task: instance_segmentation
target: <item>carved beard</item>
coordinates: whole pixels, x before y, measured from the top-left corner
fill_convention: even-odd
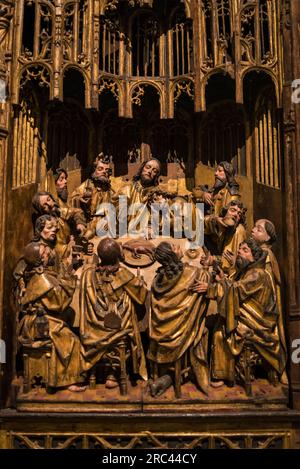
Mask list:
[[[50,267],[55,266],[55,261],[56,259],[55,254],[51,254],[49,257],[47,264],[47,267]]]
[[[143,187],[148,187],[153,186],[154,182],[154,179],[149,178],[145,178],[143,174],[141,174],[140,179],[140,181]]]
[[[50,210],[50,214],[54,216],[55,217],[60,217],[60,210],[59,205],[55,203],[51,211]]]
[[[215,183],[213,187],[214,191],[214,192],[218,192],[220,190],[225,187],[227,181],[225,180],[221,180],[220,178],[216,177]]]
[[[245,270],[252,262],[240,256],[237,256],[236,261],[236,267],[237,267],[239,271]]]
[[[62,201],[66,203],[68,199],[68,189],[66,185],[65,187],[61,188],[57,188],[57,192],[58,196]]]
[[[110,179],[105,176],[98,176],[92,175],[92,180],[94,184],[97,188],[99,188],[106,192],[107,191],[109,190],[111,186]]]

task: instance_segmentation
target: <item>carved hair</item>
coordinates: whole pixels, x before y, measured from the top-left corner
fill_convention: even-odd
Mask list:
[[[59,178],[61,174],[65,174],[66,178],[68,178],[68,172],[63,168],[58,168],[54,171],[53,175],[54,173],[54,179],[56,183]]]
[[[41,265],[42,264],[42,260],[40,252],[40,243],[36,242],[30,242],[25,248],[23,254],[23,258],[26,263],[28,267],[37,267]]]
[[[245,244],[250,248],[255,261],[257,261],[263,256],[264,252],[260,245],[257,242],[257,241],[250,237],[241,243],[241,245]]]
[[[32,199],[32,205],[36,213],[43,213],[40,202],[40,197],[43,196],[49,196],[57,205],[57,203],[52,194],[48,192],[44,191],[40,191],[35,194]]]
[[[103,238],[99,243],[97,248],[97,252],[101,262],[100,266],[100,270],[111,270],[107,268],[110,266],[113,267],[112,271],[115,270],[114,267],[118,267],[119,262],[123,260],[123,256],[121,246],[114,239],[110,238]],[[101,269],[102,266],[105,269]]]
[[[40,240],[40,236],[45,226],[47,221],[50,221],[55,218],[54,216],[49,214],[45,214],[37,218],[35,225],[34,236],[32,241],[36,242]]]
[[[136,182],[140,180],[142,172],[146,164],[151,161],[155,161],[157,162],[159,166],[159,170],[157,175],[155,177],[153,183],[154,186],[157,186],[159,183],[159,179],[161,172],[161,163],[158,159],[154,158],[150,158],[149,160],[143,162],[140,167],[138,171],[134,177],[133,176],[133,181]]]
[[[166,242],[161,242],[157,247],[154,252],[154,256],[155,260],[161,264],[162,268],[158,269],[159,273],[165,273],[168,278],[172,278],[178,274],[183,271],[183,264],[174,251],[170,243]]]
[[[232,189],[234,188],[237,193],[239,190],[239,185],[235,178],[235,174],[236,174],[234,167],[231,162],[225,161],[223,161],[219,163],[218,166],[220,166],[223,168],[226,175],[228,186]]]
[[[271,239],[267,241],[267,243],[272,245],[273,244],[277,241],[277,236],[276,229],[273,223],[269,220],[265,219],[264,221],[265,225],[265,229],[267,233],[270,238]]]

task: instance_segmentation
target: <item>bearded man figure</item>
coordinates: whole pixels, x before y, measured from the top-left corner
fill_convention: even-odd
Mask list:
[[[199,294],[196,290],[199,282],[208,281],[208,272],[181,262],[182,253],[168,242],[161,242],[154,252],[155,259],[162,265],[157,271],[151,288],[150,342],[148,357],[152,362],[168,372],[170,365],[188,353],[192,369],[198,385],[203,392],[207,393],[209,382],[209,374],[207,360],[207,344],[208,334],[205,325],[205,320],[207,308],[207,300],[203,294]],[[150,385],[152,389],[151,394],[155,396],[157,382]],[[160,385],[158,387],[159,393],[161,393]],[[164,383],[169,384],[167,378]]]
[[[246,239],[246,232],[245,228],[246,220],[245,214],[247,209],[244,207],[243,203],[238,200],[234,200],[221,210],[220,216],[212,215],[205,216],[204,221],[205,247],[207,247],[212,255],[205,261],[212,266],[215,260],[227,274],[233,269],[240,243]]]
[[[119,265],[123,258],[121,247],[116,241],[110,238],[105,238],[100,241],[97,250],[100,264],[88,267],[82,274],[80,290],[81,306],[80,333],[82,343],[84,347],[87,366],[90,368],[103,358],[107,352],[124,340],[129,342],[131,354],[132,368],[134,374],[139,374],[143,379],[147,379],[146,364],[138,324],[135,305],[143,305],[146,299],[147,291],[141,278],[136,277],[126,268]],[[106,387],[111,388],[119,386],[113,369],[111,369],[106,380]]]
[[[159,178],[161,170],[161,165],[158,159],[152,158],[151,159],[142,163],[137,173],[133,178],[131,182],[125,184],[118,193],[118,197],[122,196],[126,198],[127,205],[126,206],[126,210],[123,209],[123,204],[119,206],[119,217],[120,223],[126,224],[128,227],[128,231],[132,232],[140,227],[144,215],[147,216],[151,205],[153,194],[158,188],[159,184]],[[147,217],[144,228],[147,232],[145,235],[148,236],[148,227],[150,221]],[[127,210],[131,208],[131,210],[136,209],[136,213],[128,215]],[[141,222],[137,222],[137,213],[139,213],[138,217]]]
[[[223,161],[217,165],[215,172],[215,184],[211,187],[206,186],[196,187],[193,190],[193,195],[197,202],[203,202],[207,211],[212,215],[219,216],[223,208],[229,205],[231,201],[240,199],[239,186],[235,178],[235,170],[232,164],[226,161]]]
[[[84,236],[86,229],[86,223],[84,215],[81,209],[78,209],[66,206],[61,208],[50,192],[37,192],[32,199],[32,205],[34,210],[34,214],[33,218],[35,222],[38,217],[45,215],[50,215],[57,218],[58,227],[56,243],[55,248],[59,255],[60,259],[63,259],[69,256],[70,252],[69,248],[70,238],[71,234],[77,236],[77,235]]]
[[[65,169],[61,168],[57,168],[54,173],[54,177],[56,192],[57,199],[60,207],[67,207],[68,205],[68,198],[69,194],[68,189],[68,173]]]
[[[111,177],[111,168],[108,158],[101,154],[100,153],[93,164],[93,171],[90,177],[79,186],[71,195],[71,204],[75,207],[79,207],[84,211],[88,224],[86,236],[89,240],[96,235],[96,231],[107,230],[107,222],[104,216],[108,214],[101,211],[101,204],[104,208],[104,204],[112,204],[116,205],[116,195],[111,186],[110,175]]]
[[[83,372],[83,351],[79,339],[71,330],[67,323],[68,315],[67,311],[74,293],[76,284],[76,278],[66,272],[62,275],[56,274],[51,268],[55,261],[53,251],[50,246],[40,242],[33,242],[25,247],[23,258],[27,265],[25,274],[27,279],[25,295],[22,299],[22,306],[23,316],[20,322],[18,336],[20,345],[30,348],[37,348],[42,347],[46,344],[51,346],[51,354],[49,364],[49,374],[47,384],[49,388],[67,387],[71,391],[84,391],[86,387],[79,384],[84,381]],[[37,324],[42,316],[44,325],[42,332]]]
[[[236,272],[233,279],[226,279],[221,272],[217,277],[218,282],[214,284],[202,283],[197,286],[199,292],[207,291],[207,297],[218,300],[218,311],[220,319],[213,336],[212,359],[212,378],[218,381],[215,385],[223,384],[223,380],[231,383],[235,383],[235,366],[243,349],[246,340],[251,343],[256,352],[264,361],[268,370],[274,370],[280,375],[284,372],[285,354],[280,338],[279,316],[272,281],[265,268],[267,254],[251,237],[241,243],[236,260]]]

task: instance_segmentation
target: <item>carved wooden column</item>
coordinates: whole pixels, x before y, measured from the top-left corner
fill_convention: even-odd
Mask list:
[[[300,339],[300,245],[299,232],[300,210],[300,180],[299,176],[300,164],[300,104],[293,103],[292,98],[293,89],[292,84],[293,80],[300,78],[299,50],[300,42],[299,26],[300,22],[300,2],[296,0],[285,0],[283,4],[284,9],[283,14],[284,85],[283,96],[284,118],[284,156],[285,190],[286,198],[285,202],[286,212],[286,276],[287,292],[286,303],[289,321],[290,344],[295,339]],[[300,364],[291,363],[291,386],[294,409],[300,409]]]
[[[8,144],[9,106],[6,95],[8,88],[9,71],[11,55],[11,42],[12,38],[10,32],[10,27],[12,22],[13,10],[13,2],[10,0],[2,0],[0,7],[0,94],[0,338],[4,339],[3,315],[4,313],[3,305],[4,289],[4,274],[5,270],[4,265],[5,220],[6,206],[6,187],[7,165]],[[0,395],[3,396],[1,382],[2,376],[0,372]],[[0,402],[0,407],[2,406],[2,402]]]
[[[54,78],[52,87],[50,87],[50,98],[56,98],[62,100],[63,98],[63,76],[61,76],[62,60],[62,8],[63,4],[62,0],[57,0],[56,4],[55,15],[55,31],[54,36],[53,67],[54,72],[53,74]]]

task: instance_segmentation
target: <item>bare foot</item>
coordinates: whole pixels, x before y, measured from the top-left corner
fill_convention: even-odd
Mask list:
[[[211,381],[210,385],[214,388],[218,388],[223,386],[224,385],[224,381],[220,380],[216,381]]]
[[[86,390],[86,386],[74,385],[70,385],[68,388],[69,391],[74,392],[84,392]]]

